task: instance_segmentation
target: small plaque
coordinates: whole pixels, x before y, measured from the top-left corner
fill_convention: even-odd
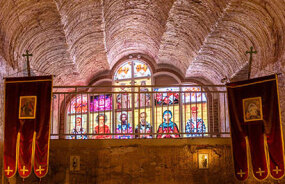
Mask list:
[[[70,171],[80,171],[80,156],[70,156]]]
[[[19,119],[35,119],[36,115],[37,96],[20,96],[19,109]]]
[[[199,153],[198,156],[198,163],[199,169],[208,169],[209,165],[209,157],[208,153]]]
[[[252,98],[249,98],[243,99],[243,112],[244,122],[254,121],[263,120],[262,105],[262,101],[261,97],[256,97]]]

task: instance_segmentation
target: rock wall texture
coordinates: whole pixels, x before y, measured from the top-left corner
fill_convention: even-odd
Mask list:
[[[235,178],[233,174],[233,164],[230,143],[230,139],[222,138],[202,139],[153,140],[82,140],[55,140],[51,141],[50,164],[48,175],[40,182],[43,184],[116,184],[152,184],[156,183],[173,184],[236,184],[240,183]],[[209,169],[198,169],[198,153],[209,153]],[[70,156],[80,156],[80,171],[74,171],[70,170]],[[32,175],[24,181],[30,184],[37,184],[39,180]],[[23,183],[20,178],[16,177],[10,180],[10,184],[19,183]],[[244,184],[252,184],[257,182],[251,176]],[[269,178],[261,183],[272,184],[277,182]],[[7,184],[6,179],[3,184]]]

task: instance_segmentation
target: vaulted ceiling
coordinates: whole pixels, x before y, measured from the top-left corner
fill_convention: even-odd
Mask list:
[[[254,57],[254,68],[260,70],[268,65],[278,61],[284,56],[285,46],[285,0],[0,0],[0,68],[2,75],[9,75],[14,72],[23,70],[26,66],[22,55],[27,49],[34,54],[31,61],[31,67],[36,71],[56,75],[56,84],[87,84],[96,74],[110,69],[123,57],[133,53],[140,53],[148,55],[158,64],[167,64],[176,67],[185,78],[201,78],[216,84],[220,83],[220,78],[233,76],[246,65],[249,56],[244,53],[252,46],[259,52]]]

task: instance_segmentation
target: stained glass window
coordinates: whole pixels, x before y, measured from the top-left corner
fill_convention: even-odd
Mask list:
[[[73,97],[68,106],[67,117],[68,124],[66,128],[66,133],[70,134],[67,138],[74,139],[109,139],[113,138],[120,139],[147,138],[170,138],[207,136],[208,128],[208,110],[207,93],[200,87],[188,87],[184,86],[176,87],[152,87],[152,80],[151,71],[147,63],[136,59],[129,60],[119,66],[114,75],[113,85],[113,93],[97,93],[79,94]]]
[[[150,78],[151,76],[151,71],[149,67],[145,62],[137,60],[131,60],[122,64],[116,71],[114,78],[115,81],[122,80],[130,79],[135,78]]]
[[[122,134],[114,137],[119,139],[142,138],[151,138],[152,128],[152,118],[151,104],[152,98],[151,91],[151,87],[144,87],[152,84],[151,71],[147,63],[134,59],[135,60],[130,60],[120,66],[116,72],[114,78],[114,85],[121,86],[114,89],[115,93],[115,100],[116,122],[115,120],[116,133]],[[127,87],[131,85],[139,86],[141,87]],[[129,133],[136,133],[139,135],[129,135]]]

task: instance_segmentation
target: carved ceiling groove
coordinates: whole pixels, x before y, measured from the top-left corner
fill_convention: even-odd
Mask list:
[[[33,54],[31,65],[34,70],[56,75],[56,84],[65,85],[86,85],[97,74],[110,69],[122,58],[133,53],[139,53],[148,55],[159,65],[165,64],[174,66],[186,78],[203,79],[219,85],[221,78],[233,76],[241,70],[248,60],[248,56],[244,53],[252,46],[259,52],[254,56],[253,72],[264,68],[284,58],[285,44],[285,0],[280,0],[0,0],[0,49],[1,75],[22,70],[26,67],[22,54],[28,49]]]

